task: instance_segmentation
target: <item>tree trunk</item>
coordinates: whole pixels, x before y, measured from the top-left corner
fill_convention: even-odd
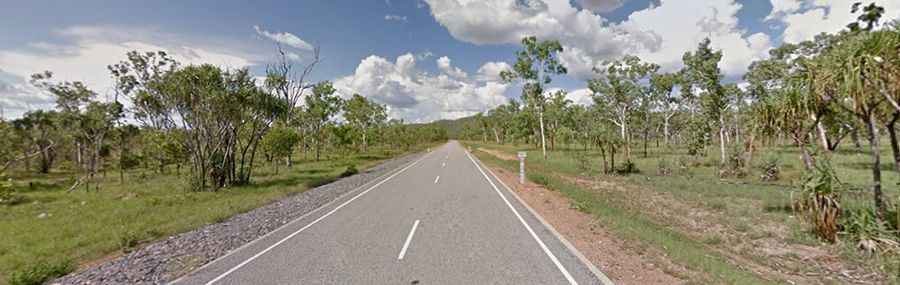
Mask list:
[[[719,125],[720,123],[719,132],[720,147],[721,161],[721,165],[725,165],[726,163],[725,137],[725,133],[724,118],[725,117],[721,116],[719,118]]]
[[[670,136],[670,129],[669,131],[670,123],[670,116],[664,116],[663,129],[664,127],[664,142],[666,146],[668,146],[670,142],[669,138]]]
[[[900,112],[895,112],[889,122],[885,127],[889,134],[891,147],[894,160],[894,165],[895,171],[900,172],[900,146],[898,146],[898,140],[895,128],[897,122],[900,117]]]
[[[542,110],[539,114],[540,128],[541,142],[543,158],[547,160],[546,146],[546,142],[545,133],[544,122],[543,113]]]
[[[827,136],[827,133],[821,121],[820,121],[816,123],[816,128],[820,143],[821,143],[823,149],[829,152],[831,151],[830,146],[831,145],[829,140]]]
[[[867,122],[866,122],[869,133],[869,140],[872,159],[872,178],[873,186],[872,184],[873,197],[876,210],[876,214],[879,220],[880,220],[884,217],[885,209],[884,201],[881,182],[880,157],[878,127],[877,129],[876,119],[874,114],[868,114]]]

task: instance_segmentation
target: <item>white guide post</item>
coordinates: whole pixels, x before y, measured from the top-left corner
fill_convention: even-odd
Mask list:
[[[525,181],[525,158],[527,157],[527,153],[525,152],[518,152],[519,164],[520,168],[519,175],[519,183],[524,185]]]

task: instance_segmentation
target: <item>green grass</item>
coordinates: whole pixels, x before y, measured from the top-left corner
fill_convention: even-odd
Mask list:
[[[279,174],[274,174],[270,165],[261,162],[250,185],[222,189],[217,192],[191,192],[186,190],[184,179],[173,174],[162,175],[140,170],[129,173],[124,184],[120,183],[117,173],[109,173],[107,177],[101,178],[100,191],[85,192],[83,187],[69,193],[64,192],[71,183],[72,173],[59,172],[46,175],[27,173],[12,173],[17,182],[17,194],[25,200],[13,206],[0,206],[0,284],[19,282],[13,278],[28,277],[43,272],[59,276],[59,270],[43,270],[41,266],[64,259],[84,263],[110,255],[128,251],[141,244],[212,223],[221,222],[236,214],[248,211],[283,197],[331,182],[343,175],[349,175],[357,169],[366,169],[396,154],[381,150],[362,155],[352,155],[318,162],[305,160],[297,162],[293,168],[280,167]]]
[[[792,193],[803,174],[803,168],[798,151],[791,146],[764,148],[756,152],[755,163],[766,157],[778,158],[781,180],[763,183],[760,178],[762,171],[754,167],[747,176],[740,178],[731,177],[724,179],[718,177],[718,160],[715,155],[697,159],[686,173],[675,168],[672,175],[664,176],[656,174],[661,160],[666,160],[670,166],[677,168],[677,161],[688,157],[681,151],[663,147],[650,149],[648,157],[643,157],[640,147],[633,150],[633,161],[641,173],[625,176],[601,175],[600,152],[573,146],[550,152],[547,160],[541,159],[541,149],[526,145],[501,145],[466,142],[475,149],[482,147],[514,155],[517,151],[528,151],[528,178],[566,194],[580,210],[586,209],[608,224],[613,232],[619,236],[663,251],[675,262],[715,277],[714,283],[737,283],[751,281],[760,276],[747,276],[745,271],[734,266],[724,257],[706,259],[702,258],[723,249],[751,260],[759,260],[762,254],[732,244],[734,239],[682,229],[666,219],[643,212],[647,210],[639,206],[641,198],[631,194],[614,191],[593,191],[580,189],[568,179],[561,179],[557,176],[578,177],[602,180],[659,193],[693,209],[701,209],[714,214],[704,218],[710,222],[727,228],[740,239],[736,243],[747,245],[742,239],[778,238],[789,244],[822,246],[822,242],[816,239],[802,222],[794,217],[791,209]],[[845,208],[872,207],[870,186],[871,172],[867,165],[870,159],[866,152],[849,147],[833,154],[832,161],[841,180],[851,189],[843,198]],[[890,162],[890,149],[884,149],[882,153],[884,188],[889,201],[898,201],[898,182],[900,178]],[[850,245],[841,255],[849,262],[861,266],[879,260],[855,254]],[[486,162],[517,170],[517,163],[501,160],[481,152],[477,152]],[[786,225],[790,232],[777,234],[769,228],[759,226],[765,224]],[[589,170],[581,166],[585,156],[590,164]],[[626,159],[618,155],[615,162],[622,163]]]
[[[592,214],[598,218],[600,222],[617,235],[663,251],[670,258],[675,262],[697,271],[707,273],[707,276],[700,276],[698,280],[691,280],[701,283],[752,284],[765,284],[774,283],[739,268],[732,264],[724,257],[708,248],[703,241],[696,241],[683,234],[664,225],[655,222],[650,218],[639,212],[624,208],[592,191],[587,191],[556,177],[541,168],[529,168],[529,177],[536,175],[543,178],[549,188],[559,191],[571,199],[580,211]],[[504,161],[482,152],[476,152],[477,156],[483,161],[491,165],[500,166],[514,172],[517,168],[517,162]]]

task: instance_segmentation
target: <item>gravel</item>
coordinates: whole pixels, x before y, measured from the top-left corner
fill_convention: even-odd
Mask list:
[[[386,173],[418,158],[419,153],[392,159],[358,174],[287,197],[262,207],[232,217],[223,222],[204,226],[189,232],[176,235],[150,244],[130,253],[54,280],[50,284],[162,284],[175,279],[235,249],[264,235],[301,216],[312,211],[333,200]]]

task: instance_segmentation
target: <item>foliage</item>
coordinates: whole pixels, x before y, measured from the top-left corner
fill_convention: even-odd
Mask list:
[[[39,262],[21,270],[12,272],[8,278],[8,283],[11,285],[38,285],[54,278],[62,276],[73,271],[78,267],[70,260],[62,260],[53,262],[45,261]]]
[[[780,175],[781,171],[779,157],[774,155],[770,155],[765,157],[761,160],[757,166],[761,173],[760,178],[762,181],[767,182],[776,181],[780,179]]]
[[[840,201],[841,190],[843,186],[829,160],[822,159],[817,161],[813,168],[806,173],[801,185],[801,192],[797,201],[795,201],[795,209],[804,214],[807,220],[813,227],[813,231],[821,238],[830,242],[835,242],[839,228],[839,219],[842,213]]]

